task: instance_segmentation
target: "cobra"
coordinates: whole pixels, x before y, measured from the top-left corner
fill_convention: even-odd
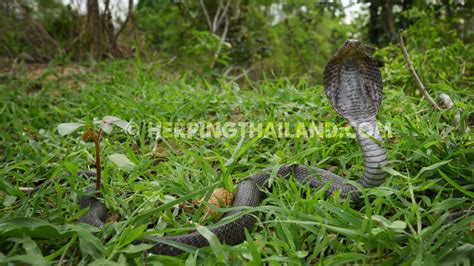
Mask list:
[[[385,182],[386,176],[381,167],[386,163],[386,152],[376,122],[376,118],[382,99],[383,92],[381,74],[374,61],[367,53],[362,44],[356,40],[347,40],[329,61],[324,70],[324,81],[325,93],[335,111],[347,120],[354,130],[359,144],[362,149],[364,157],[364,172],[358,182],[361,186],[369,188],[378,186]],[[355,201],[359,201],[359,193],[355,186],[345,182],[345,179],[326,170],[309,166],[294,164],[281,165],[276,172],[276,176],[287,179],[291,176],[300,183],[318,189],[330,183],[325,193],[328,196],[339,190],[342,197],[349,197]],[[238,185],[232,206],[233,210],[225,214],[224,218],[238,214],[246,208],[259,206],[266,195],[261,188],[271,189],[267,182],[271,175],[273,167],[270,167],[250,176]],[[184,251],[168,243],[177,242],[199,248],[209,245],[207,239],[197,231],[187,234],[174,236],[156,237],[138,241],[134,243],[146,243],[154,245],[148,251],[157,254],[176,256]],[[252,230],[256,222],[256,218],[252,213],[248,213],[228,223],[209,229],[216,235],[220,242],[230,245],[235,245],[245,241],[245,230]],[[106,215],[106,207],[93,197],[87,196],[81,199],[81,208],[90,208],[79,220],[97,227],[103,227]],[[89,176],[94,173],[86,172]]]

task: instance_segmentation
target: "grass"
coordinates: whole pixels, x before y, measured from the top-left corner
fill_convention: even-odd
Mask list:
[[[294,84],[283,78],[256,83],[248,81],[241,85],[222,79],[211,81],[188,75],[179,76],[163,69],[157,64],[148,65],[140,61],[116,61],[90,67],[89,72],[57,80],[41,79],[37,81],[4,75],[0,90],[1,167],[0,172],[0,262],[10,264],[106,264],[143,263],[145,246],[129,245],[133,240],[147,234],[182,233],[197,229],[192,223],[211,224],[214,219],[204,219],[203,205],[195,204],[198,200],[209,197],[215,187],[238,182],[259,169],[274,165],[296,162],[328,169],[348,178],[357,179],[363,171],[363,155],[355,140],[341,135],[325,138],[294,139],[256,138],[218,138],[170,139],[157,143],[147,132],[149,125],[160,121],[253,122],[330,122],[342,128],[348,124],[332,110],[321,85],[308,84],[303,80]],[[441,120],[441,115],[432,110],[428,103],[410,93],[415,84],[405,84],[404,89],[386,83],[382,107],[378,119],[384,125],[385,141],[389,163],[386,168],[389,178],[382,187],[364,192],[365,200],[359,207],[337,196],[326,199],[321,191],[315,191],[292,181],[277,180],[263,205],[257,208],[260,212],[258,226],[247,235],[247,241],[237,246],[227,246],[214,242],[211,247],[176,257],[149,255],[145,260],[151,264],[248,264],[252,265],[309,264],[457,264],[472,265],[474,250],[473,217],[465,216],[451,224],[445,223],[450,210],[472,208],[474,189],[473,169],[474,153],[472,134]],[[141,134],[129,136],[116,130],[110,135],[106,135],[102,144],[104,189],[103,197],[114,221],[103,231],[74,222],[82,213],[78,206],[78,199],[93,182],[70,174],[93,166],[93,143],[83,143],[78,133],[63,137],[58,134],[56,128],[59,123],[89,120],[113,115],[138,124]],[[461,107],[462,128],[472,114],[472,93],[467,88],[444,86],[443,90]],[[129,172],[122,171],[106,159],[106,154],[124,153],[137,166]],[[44,180],[49,180],[65,171],[69,174],[50,183],[34,194],[28,195],[18,189],[22,186],[32,186]],[[455,114],[454,110],[444,112],[452,120]],[[159,151],[150,156],[156,144]]]

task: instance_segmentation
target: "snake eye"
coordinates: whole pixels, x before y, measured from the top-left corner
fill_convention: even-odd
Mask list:
[[[348,39],[347,41],[346,39],[345,45],[356,46],[361,46],[361,42],[359,40],[353,39]]]

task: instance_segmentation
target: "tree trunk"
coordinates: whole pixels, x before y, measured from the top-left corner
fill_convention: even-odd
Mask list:
[[[104,3],[105,8],[104,9],[104,13],[102,17],[103,19],[102,24],[104,27],[104,36],[107,36],[108,51],[112,57],[115,57],[120,56],[120,52],[117,43],[116,35],[115,34],[115,29],[112,20],[112,16],[110,10],[110,0],[105,0]]]
[[[380,35],[379,33],[377,20],[378,16],[378,8],[377,1],[371,1],[371,3],[369,7],[370,19],[368,31],[369,38],[371,43],[373,44],[377,44],[379,40]]]
[[[92,38],[91,47],[91,54],[94,59],[98,60],[102,57],[101,40],[101,22],[99,8],[98,0],[87,0],[87,14],[89,30],[89,33]]]
[[[391,42],[396,41],[396,32],[394,24],[393,13],[393,1],[391,0],[387,0],[386,3],[387,25],[388,31],[390,38]]]

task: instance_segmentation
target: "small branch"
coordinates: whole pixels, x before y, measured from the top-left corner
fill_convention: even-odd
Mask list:
[[[216,61],[220,55],[222,49],[222,45],[224,44],[228,30],[229,24],[229,20],[227,19],[226,18],[224,30],[219,42],[218,48],[214,54],[214,60],[212,63],[211,67],[213,68],[215,64]]]
[[[399,30],[399,43],[398,45],[401,50],[405,60],[408,68],[412,74],[419,88],[422,92],[424,96],[436,110],[441,111],[441,109],[431,97],[428,93],[426,89],[420,80],[420,79],[416,71],[413,66],[408,53],[405,47],[402,34],[403,30]]]
[[[203,1],[204,0],[200,0],[200,4],[202,8],[204,14],[206,18],[207,23],[210,30],[212,31],[212,24],[208,13],[205,5]]]
[[[213,34],[217,31],[218,28],[217,21],[220,15],[221,9],[221,1],[219,0],[219,5],[214,16],[212,24],[212,28],[211,30]]]
[[[236,67],[233,65],[232,65],[224,71],[223,76],[226,77],[228,76],[230,72],[234,70]]]
[[[240,79],[245,76],[252,71],[259,65],[257,64],[255,64],[253,65],[247,69],[243,69],[242,73],[237,76],[233,79],[234,82]]]
[[[96,192],[98,197],[100,197],[100,193],[101,175],[101,170],[100,151],[100,144],[103,131],[102,128],[100,128],[98,136],[95,140],[94,143],[95,143],[96,155],[95,166],[96,164]]]
[[[229,9],[231,1],[232,0],[228,0],[224,8],[224,9],[219,17],[218,18],[216,14],[217,22],[215,26],[216,26],[216,30],[221,25],[223,17],[224,19],[225,17],[227,21],[227,13]],[[219,7],[223,6],[222,5],[222,3],[220,0],[219,2]]]

